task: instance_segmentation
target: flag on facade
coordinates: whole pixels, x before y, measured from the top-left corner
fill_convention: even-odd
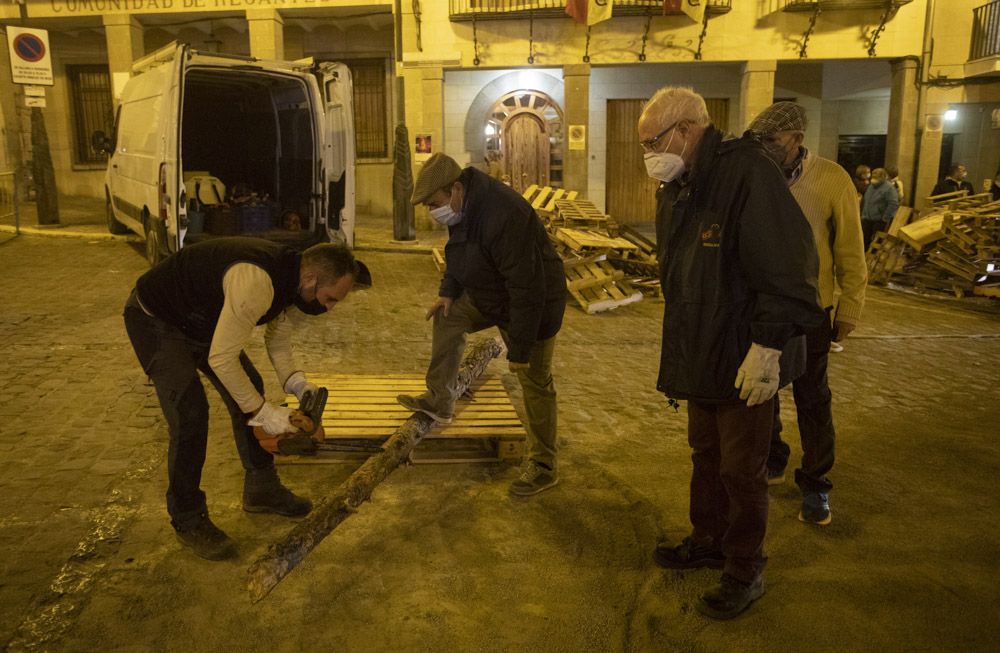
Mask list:
[[[693,20],[700,22],[703,20],[706,5],[709,0],[664,0],[663,13],[675,13],[680,11]]]
[[[567,0],[565,11],[570,16],[578,23],[585,24],[589,26],[608,19],[612,17],[613,0]]]

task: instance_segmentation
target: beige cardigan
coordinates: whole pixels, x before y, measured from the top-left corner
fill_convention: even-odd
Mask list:
[[[790,184],[790,190],[808,220],[813,231],[819,258],[819,275],[818,282],[820,297],[824,307],[837,306],[835,314],[837,320],[854,325],[858,324],[863,309],[867,279],[867,271],[857,195],[850,176],[843,168],[834,162],[806,151],[802,164],[802,173]]]

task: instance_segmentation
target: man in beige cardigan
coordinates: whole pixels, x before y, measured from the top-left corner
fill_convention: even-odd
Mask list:
[[[831,345],[844,339],[857,326],[863,307],[867,276],[860,219],[855,187],[849,174],[836,163],[811,153],[802,145],[806,126],[805,110],[799,104],[778,101],[754,119],[749,128],[761,141],[771,158],[782,169],[792,194],[811,225],[819,258],[819,291],[822,304],[830,317],[820,328],[806,333],[807,347],[806,372],[792,383],[803,452],[802,465],[795,473],[795,480],[804,495],[799,520],[825,526],[832,521],[828,495],[833,485],[826,476],[834,464],[835,433],[831,409],[832,398],[827,376],[828,355]],[[789,446],[780,437],[781,427],[776,400],[774,427],[768,465],[768,484],[782,484],[790,452]]]

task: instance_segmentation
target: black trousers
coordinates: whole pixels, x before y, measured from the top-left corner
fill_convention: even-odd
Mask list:
[[[167,509],[174,527],[183,530],[195,525],[207,512],[206,497],[200,486],[201,475],[206,455],[208,428],[208,401],[198,371],[206,376],[220,394],[231,416],[234,436],[241,461],[246,471],[273,467],[273,456],[262,448],[247,423],[250,416],[242,411],[207,363],[210,344],[192,340],[174,327],[146,313],[137,305],[134,290],[123,312],[126,329],[140,364],[154,385],[169,431]],[[241,352],[240,359],[242,366],[259,392],[263,393],[263,380],[245,353]]]
[[[693,467],[690,496],[690,518],[693,528],[692,537],[697,543],[720,547],[725,557],[724,571],[743,582],[752,582],[761,574],[766,563],[763,547],[768,515],[768,497],[766,467],[773,413],[770,401],[750,408],[743,403],[710,404],[688,401],[688,435],[692,453]]]
[[[883,221],[875,220],[861,220],[862,225],[864,249],[867,252],[875,234],[880,231],[887,231],[888,227],[888,223]]]
[[[826,476],[833,466],[835,457],[835,432],[832,415],[832,394],[829,387],[827,374],[829,350],[832,337],[832,327],[829,317],[831,309],[827,309],[828,318],[821,326],[806,333],[807,356],[805,373],[793,382],[793,393],[803,453],[801,468],[795,470],[795,481],[803,492],[828,492],[834,487]],[[790,446],[781,439],[782,424],[780,417],[780,404],[776,394],[774,404],[774,421],[767,467],[773,472],[783,471],[787,466],[790,455]]]

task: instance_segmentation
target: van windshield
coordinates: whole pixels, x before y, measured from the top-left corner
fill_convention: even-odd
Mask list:
[[[185,242],[221,235],[256,235],[283,241],[307,241],[315,239],[318,212],[313,191],[318,166],[313,165],[319,153],[310,96],[303,80],[294,76],[263,72],[206,67],[189,69],[185,77],[181,129],[181,157],[188,208],[189,227]]]

